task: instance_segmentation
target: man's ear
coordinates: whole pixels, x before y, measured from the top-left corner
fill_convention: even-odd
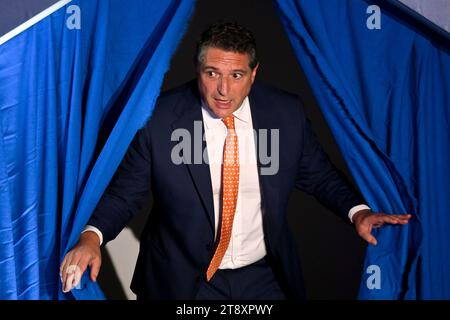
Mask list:
[[[252,83],[254,82],[256,75],[259,65],[259,63],[258,63],[251,72],[251,79]]]

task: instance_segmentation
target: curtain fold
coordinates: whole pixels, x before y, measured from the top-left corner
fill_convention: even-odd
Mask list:
[[[131,1],[74,0],[17,35],[0,46],[0,274],[0,299],[104,299],[103,293],[98,285],[90,281],[87,272],[79,288],[66,295],[61,292],[59,276],[59,265],[66,252],[73,246],[124,154],[136,131],[143,126],[150,116],[171,57],[183,35],[194,6],[194,0]]]
[[[360,285],[359,299],[441,299],[450,298],[450,245],[447,236],[450,232],[450,201],[447,193],[450,188],[450,117],[450,59],[448,51],[449,43],[445,37],[428,37],[433,31],[415,21],[413,25],[397,7],[382,1],[349,0],[329,1],[275,0],[274,4],[290,40],[299,62],[307,77],[324,116],[337,142],[354,179],[372,210],[387,213],[412,213],[413,217],[407,226],[385,226],[374,231],[379,245],[368,247]],[[450,6],[445,4],[443,10],[449,10]]]

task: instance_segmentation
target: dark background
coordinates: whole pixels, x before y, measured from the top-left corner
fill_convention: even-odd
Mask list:
[[[257,79],[300,95],[304,101],[306,112],[321,143],[335,165],[351,178],[333,137],[325,122],[307,81],[298,63],[279,19],[270,0],[199,0],[184,37],[172,59],[171,67],[164,80],[163,91],[177,86],[195,77],[194,69],[192,64],[196,42],[203,29],[217,20],[235,21],[249,28],[255,34],[260,62]],[[302,263],[308,299],[355,299],[358,292],[366,245],[357,235],[353,228],[322,206],[312,197],[295,190],[291,196],[288,208],[288,218],[297,242]],[[99,280],[108,298],[117,299],[125,299],[125,294],[118,287],[110,287],[111,283],[119,283],[118,279],[114,279],[114,271],[106,251],[104,251],[102,271]],[[144,213],[135,218],[130,224],[137,237],[145,224],[146,214]]]

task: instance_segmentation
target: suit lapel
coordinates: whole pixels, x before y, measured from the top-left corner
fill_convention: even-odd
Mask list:
[[[207,156],[206,143],[204,140],[204,130],[200,99],[195,85],[193,85],[191,95],[179,104],[177,110],[180,117],[172,123],[173,130],[180,129],[184,129],[189,131],[191,139],[191,149],[190,155],[183,153],[184,162],[187,167],[194,184],[205,210],[208,220],[213,231],[214,231],[214,209],[212,188],[210,170],[209,165],[202,158],[205,153]]]
[[[252,116],[253,126],[256,133],[256,148],[258,171],[260,186],[263,216],[267,222],[267,214],[270,214],[271,210],[271,205],[276,203],[278,195],[278,188],[277,188],[273,178],[275,176],[261,174],[263,170],[261,170],[264,165],[261,161],[260,150],[262,144],[267,144],[266,152],[271,152],[271,147],[270,130],[276,128],[274,125],[276,122],[276,115],[271,108],[274,108],[267,101],[261,93],[257,84],[254,84],[249,96],[250,107]],[[264,129],[267,130],[266,139],[261,139],[260,131]]]

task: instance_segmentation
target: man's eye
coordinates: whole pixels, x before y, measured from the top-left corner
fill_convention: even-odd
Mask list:
[[[217,74],[213,71],[207,71],[207,75],[210,77],[215,77],[216,75]]]
[[[234,79],[238,79],[242,78],[242,74],[238,73],[233,73],[233,75],[232,75]]]

